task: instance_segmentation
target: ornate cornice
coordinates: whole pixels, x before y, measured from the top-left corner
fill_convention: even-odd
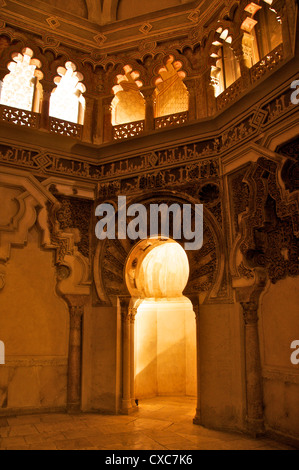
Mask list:
[[[28,1],[7,0],[2,4],[1,15],[6,24],[15,28],[37,34],[43,37],[52,37],[68,47],[78,47],[81,51],[90,52],[97,50],[104,54],[129,50],[140,46],[140,42],[169,41],[170,36],[172,41],[189,40],[199,39],[193,30],[195,26],[201,32],[207,20],[217,11],[221,12],[229,2],[210,1],[204,0],[186,4],[124,21],[119,21],[105,25],[100,25],[45,4],[38,1],[33,3]]]
[[[101,182],[101,190],[113,190],[114,193],[123,188],[117,185],[130,185],[137,188],[140,184],[140,173],[145,177],[151,177],[162,171],[162,177],[166,184],[180,181],[185,182],[190,178],[210,178],[221,176],[220,158],[224,157],[237,148],[256,139],[275,124],[291,114],[298,112],[298,107],[292,104],[290,97],[292,91],[289,87],[271,97],[257,108],[254,106],[233,123],[229,123],[218,132],[202,138],[197,134],[192,143],[188,140],[182,139],[180,144],[171,146],[162,144],[153,149],[144,147],[143,151],[136,153],[136,150],[126,154],[110,157],[102,158],[103,150],[92,149],[93,158],[75,156],[62,152],[49,151],[19,144],[11,144],[7,139],[3,139],[0,148],[0,164],[26,169],[33,173],[41,176],[56,175],[97,183]],[[114,189],[110,186],[115,184],[115,177],[119,181]],[[101,163],[96,162],[101,156]],[[109,186],[105,189],[106,182]]]

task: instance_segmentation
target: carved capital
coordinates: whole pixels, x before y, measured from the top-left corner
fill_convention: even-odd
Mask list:
[[[243,315],[245,323],[245,325],[249,325],[256,324],[258,321],[258,306],[257,302],[253,301],[248,301],[250,302],[241,302],[241,303],[243,310]]]
[[[232,51],[233,49],[234,54],[238,61],[241,61],[243,58],[243,51],[244,53],[243,44],[243,35],[239,35],[233,42],[231,45]]]
[[[133,307],[131,307],[130,306],[129,311],[130,322],[133,323],[135,322],[135,317],[137,313],[137,308]]]
[[[246,286],[236,288],[236,300],[239,301],[243,309],[243,313],[245,325],[249,325],[254,324],[258,322],[258,310],[259,300],[260,296],[264,289],[268,280],[266,272],[262,269],[258,268],[253,270],[254,274],[254,278],[249,280]]]
[[[154,103],[155,98],[154,93],[155,87],[149,87],[147,88],[142,88],[142,95],[144,96],[146,103]]]
[[[111,112],[111,104],[114,97],[114,95],[109,95],[111,96],[107,96],[103,98],[102,99],[102,105],[106,112]]]
[[[189,93],[192,94],[196,94],[196,91],[199,85],[199,80],[194,78],[187,78],[189,79],[184,79],[184,84],[185,84],[187,88]]]
[[[53,82],[49,82],[49,81],[44,80],[42,81],[43,93],[43,99],[44,101],[48,101],[50,98],[52,92],[55,87],[55,85]]]
[[[121,296],[123,297],[119,297],[119,302],[120,304],[122,321],[125,322],[130,322],[131,318],[131,313],[132,308],[130,306],[130,302],[131,298],[129,297]]]
[[[199,319],[199,299],[198,295],[190,294],[186,294],[186,297],[188,297],[192,304],[194,313],[195,313],[195,318],[197,322]]]
[[[81,318],[84,312],[84,307],[88,301],[89,297],[90,296],[84,295],[75,295],[69,294],[71,295],[65,295],[64,297],[69,307],[71,318]]]

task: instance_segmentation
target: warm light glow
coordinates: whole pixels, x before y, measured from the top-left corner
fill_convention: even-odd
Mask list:
[[[36,67],[40,65],[39,61],[31,59],[33,54],[32,50],[27,48],[23,52],[23,54],[15,54],[12,62],[9,63],[8,68],[11,72],[4,77],[1,89],[0,104],[10,106],[29,111],[33,110],[33,98],[37,79],[36,75],[40,74],[39,78],[43,78],[41,72],[36,71]]]
[[[186,74],[181,70],[182,66],[182,63],[178,61],[174,62],[174,58],[171,55],[165,66],[159,69],[160,77],[156,79],[155,83],[156,85],[155,93],[156,97],[155,110],[155,117],[160,117],[178,113],[188,111],[189,105],[189,93],[183,81]]]
[[[226,29],[220,34],[220,38],[224,40],[226,39],[229,33],[228,29]]]
[[[251,14],[252,14],[252,18],[254,16],[256,12],[262,8],[261,6],[253,2],[252,2],[245,7],[245,11],[246,11]]]
[[[125,73],[124,75],[117,75],[117,84],[111,89],[115,95],[111,103],[112,109],[112,125],[114,126],[137,121],[141,121],[145,119],[145,101],[143,95],[141,94],[140,89],[144,84],[138,79],[140,75],[138,71],[133,71],[130,65],[123,66]]]
[[[247,17],[243,22],[241,26],[241,29],[250,33],[253,29],[257,23],[257,21],[252,18]]]
[[[156,302],[144,300],[138,309],[135,319],[135,396],[139,398],[162,395],[167,396],[196,396],[196,340],[195,317],[190,300],[182,297],[175,300],[164,299]]]
[[[181,297],[184,289],[188,281],[189,273],[189,267],[187,255],[183,248],[177,242],[166,242],[154,248],[145,256],[136,281],[137,286],[145,298],[170,298]]]
[[[133,251],[128,261],[127,274],[129,279],[133,259],[134,261],[135,283],[142,301],[138,308],[135,320],[135,393],[138,398],[161,395],[181,395],[196,396],[196,342],[195,317],[190,300],[182,295],[189,277],[189,267],[188,258],[182,247],[176,242],[172,240],[157,240],[152,244],[150,239],[140,243]]]
[[[50,116],[67,121],[78,123],[79,121],[79,109],[80,103],[84,111],[85,105],[85,100],[82,95],[85,90],[84,85],[80,81],[83,77],[75,71],[75,66],[70,62],[66,62],[66,68],[60,67],[58,69],[59,76],[54,79],[57,86],[52,92],[50,102]]]

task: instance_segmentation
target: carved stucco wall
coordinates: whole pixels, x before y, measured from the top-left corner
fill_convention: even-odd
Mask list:
[[[55,241],[49,227],[47,204],[58,209],[62,206],[55,197],[36,179],[26,172],[10,171],[2,167],[0,190],[1,199],[0,224],[0,256],[1,260],[0,275],[0,300],[1,304],[0,321],[0,334],[6,350],[5,365],[1,366],[0,375],[0,414],[14,413],[18,410],[57,409],[65,409],[67,394],[69,339],[70,326],[68,308],[61,294],[80,294],[89,292],[85,269],[89,260],[82,255],[76,245],[86,254],[84,231],[81,244],[76,238],[72,228],[79,231],[80,223],[70,223],[71,227],[64,227],[65,233],[55,230]]]
[[[64,408],[66,404],[68,341],[69,322],[67,306],[56,294],[56,270],[53,262],[54,258],[54,251],[43,251],[40,246],[40,231],[34,226],[30,231],[24,248],[12,248],[10,259],[5,268],[5,285],[0,295],[1,307],[0,324],[1,338],[6,346],[6,366],[0,369],[0,413],[7,413],[10,409],[39,408]]]
[[[230,175],[230,184],[232,188],[232,232],[236,240],[242,231],[240,247],[243,254],[239,259],[237,275],[244,278],[243,283],[249,285],[254,276],[253,269],[257,267],[263,269],[268,279],[268,283],[260,301],[259,318],[259,332],[263,385],[263,402],[266,428],[281,434],[296,437],[298,430],[298,409],[296,396],[298,396],[299,376],[298,366],[292,364],[290,344],[299,336],[298,319],[298,271],[299,267],[298,258],[299,243],[298,236],[298,191],[296,191],[296,176],[298,169],[298,139],[294,139],[276,149],[276,155],[271,158],[259,157],[255,163],[247,164]]]

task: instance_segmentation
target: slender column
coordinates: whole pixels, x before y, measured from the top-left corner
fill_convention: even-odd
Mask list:
[[[287,0],[276,0],[272,6],[277,12],[282,24],[282,35],[283,43],[284,59],[293,53],[293,47],[292,43],[290,27],[289,14],[295,13],[294,6],[290,0],[286,1]]]
[[[80,122],[84,121],[83,122],[83,127],[82,140],[85,142],[92,142],[93,138],[93,119],[94,103],[94,99],[90,97],[86,96],[85,97],[85,108],[84,117],[80,116],[79,121]]]
[[[135,400],[135,350],[134,345],[135,341],[134,337],[135,317],[137,313],[137,308],[131,308],[130,311],[130,394],[132,407],[134,408],[136,407]]]
[[[82,321],[84,310],[84,305],[87,300],[87,296],[75,295],[69,295],[65,297],[69,307],[70,319],[69,345],[68,368],[67,402],[67,408],[68,412],[79,412],[81,407],[81,379],[82,357]]]
[[[43,96],[41,109],[40,126],[40,130],[44,130],[49,131],[50,127],[50,118],[49,114],[50,104],[50,99],[52,91],[54,87],[53,83],[44,82],[42,83],[43,89]]]
[[[239,285],[236,290],[236,300],[242,305],[245,329],[244,345],[245,353],[246,410],[247,412],[247,428],[249,433],[256,437],[264,432],[263,388],[258,329],[258,308],[260,296],[264,290],[267,283],[267,273],[261,268],[254,268],[254,277],[250,284],[246,281],[241,280],[237,281]]]
[[[131,395],[131,390],[130,363],[131,359],[130,350],[130,341],[131,317],[129,309],[129,298],[121,298],[120,301],[121,308],[122,326],[122,383],[122,413],[127,414],[132,410]]]
[[[196,326],[196,350],[197,372],[197,398],[196,413],[192,423],[199,425],[201,424],[200,413],[201,404],[200,389],[200,329],[199,306],[199,300],[198,295],[187,295],[191,302],[193,306],[193,310],[195,314]]]
[[[104,143],[112,142],[113,138],[112,114],[111,101],[112,103],[113,96],[108,96],[110,97],[103,98],[102,104],[103,108],[103,139]]]
[[[153,87],[149,87],[151,88],[142,89],[142,93],[145,99],[145,107],[146,105],[145,114],[145,131],[148,132],[154,130],[154,107],[155,101],[154,92],[155,88]]]
[[[250,78],[250,69],[248,65],[249,65],[248,58],[245,53],[247,51],[248,53],[248,49],[243,43],[243,38],[246,33],[241,33],[235,40],[232,44],[232,48],[234,52],[234,54],[239,63],[242,80],[243,89],[247,89],[250,84],[251,79]]]
[[[263,411],[263,401],[262,378],[258,330],[258,303],[255,301],[250,301],[246,302],[241,302],[245,325],[245,357],[246,379],[247,412],[247,419],[248,429],[252,434],[257,435],[263,432],[264,428]]]
[[[198,84],[196,96],[196,100],[197,116],[198,119],[203,118],[214,115],[216,111],[216,101],[214,88],[212,84],[211,73],[211,69],[210,67],[204,71],[198,80]]]
[[[196,93],[196,89],[198,86],[197,80],[193,78],[191,79],[185,79],[184,82],[187,87],[189,94],[189,102],[188,113],[188,117],[190,121],[195,120],[197,117],[197,110]]]
[[[94,99],[94,120],[93,129],[94,127],[93,134],[93,143],[99,145],[103,143],[104,121],[104,111],[102,101],[102,99],[98,97]],[[112,130],[111,133],[112,135]]]

